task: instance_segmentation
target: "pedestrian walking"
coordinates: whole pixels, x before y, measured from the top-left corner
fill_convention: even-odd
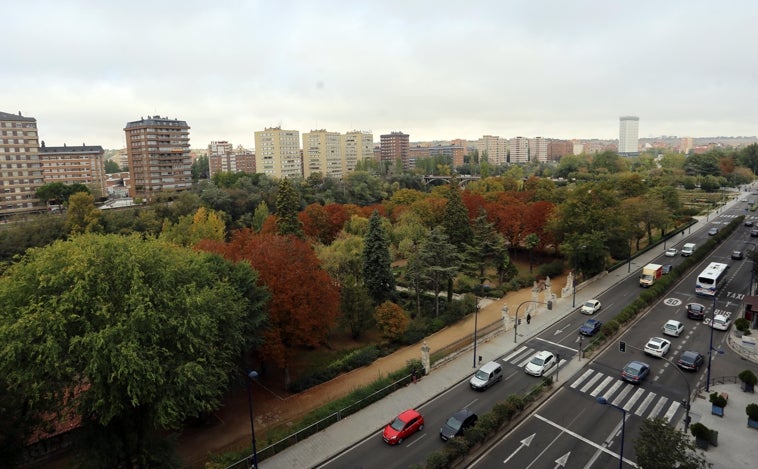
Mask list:
[[[529,314],[528,312],[526,318],[527,324],[530,324],[531,318],[530,312]]]
[[[415,384],[416,384],[417,380],[417,377],[415,367],[412,371],[412,383]]]

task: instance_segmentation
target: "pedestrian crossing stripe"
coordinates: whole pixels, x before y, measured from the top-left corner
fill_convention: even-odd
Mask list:
[[[587,369],[582,375],[569,384],[570,388],[589,395],[594,398],[601,396],[607,399],[611,403],[627,412],[643,418],[651,418],[662,415],[669,422],[683,405],[679,402],[647,390],[645,388],[633,385],[619,378],[602,373],[592,369]]]

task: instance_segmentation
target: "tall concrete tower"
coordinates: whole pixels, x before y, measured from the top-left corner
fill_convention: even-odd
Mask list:
[[[620,119],[618,154],[625,156],[635,156],[639,154],[638,144],[639,126],[639,117],[633,116],[621,116]]]

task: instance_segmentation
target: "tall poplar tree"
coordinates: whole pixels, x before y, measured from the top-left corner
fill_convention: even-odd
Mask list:
[[[276,202],[277,228],[277,233],[281,235],[293,235],[303,239],[304,234],[301,222],[298,218],[298,214],[301,208],[299,196],[287,178],[283,178],[279,184]]]
[[[450,189],[447,202],[445,206],[443,225],[451,243],[461,250],[472,240],[473,232],[469,221],[467,208],[463,203],[460,189],[457,178],[453,177],[450,183]]]
[[[363,259],[363,275],[365,285],[375,304],[379,304],[394,297],[395,285],[395,280],[391,270],[391,260],[389,250],[389,238],[382,225],[382,219],[375,209],[369,221],[368,231],[364,240]]]

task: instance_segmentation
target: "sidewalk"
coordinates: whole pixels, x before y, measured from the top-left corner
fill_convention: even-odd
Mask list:
[[[407,408],[416,408],[429,401],[455,384],[469,378],[472,373],[472,346],[455,356],[433,367],[429,374],[415,384],[399,390],[378,402],[354,414],[278,454],[259,463],[259,468],[312,467],[320,465],[370,435],[379,431],[386,423],[390,417]],[[528,326],[524,319],[518,327],[518,344],[513,343],[513,321],[491,335],[480,340],[477,346],[477,355],[482,355],[482,363],[508,353],[525,341],[563,318],[576,309],[572,304],[572,293],[562,298],[560,292],[563,285],[554,285],[552,291],[559,297],[554,301],[553,311],[549,311],[543,306],[531,312],[531,322]],[[576,304],[578,308],[586,301],[596,297],[631,274],[623,267],[576,286]],[[586,364],[586,360],[574,359],[560,364],[560,380],[557,384],[556,390]],[[504,305],[508,305],[511,318],[515,315],[518,303],[513,303],[513,297],[508,296],[487,304],[483,309],[500,311]],[[632,260],[632,273],[662,253],[662,249],[653,249]],[[703,216],[692,228],[696,231],[708,225]],[[727,441],[730,433],[728,428],[720,437]],[[690,237],[684,237],[676,239],[676,245]],[[523,318],[527,313],[524,308],[518,315]],[[745,426],[746,415],[741,425]],[[740,413],[744,414],[744,404]],[[417,355],[420,359],[420,350]]]

